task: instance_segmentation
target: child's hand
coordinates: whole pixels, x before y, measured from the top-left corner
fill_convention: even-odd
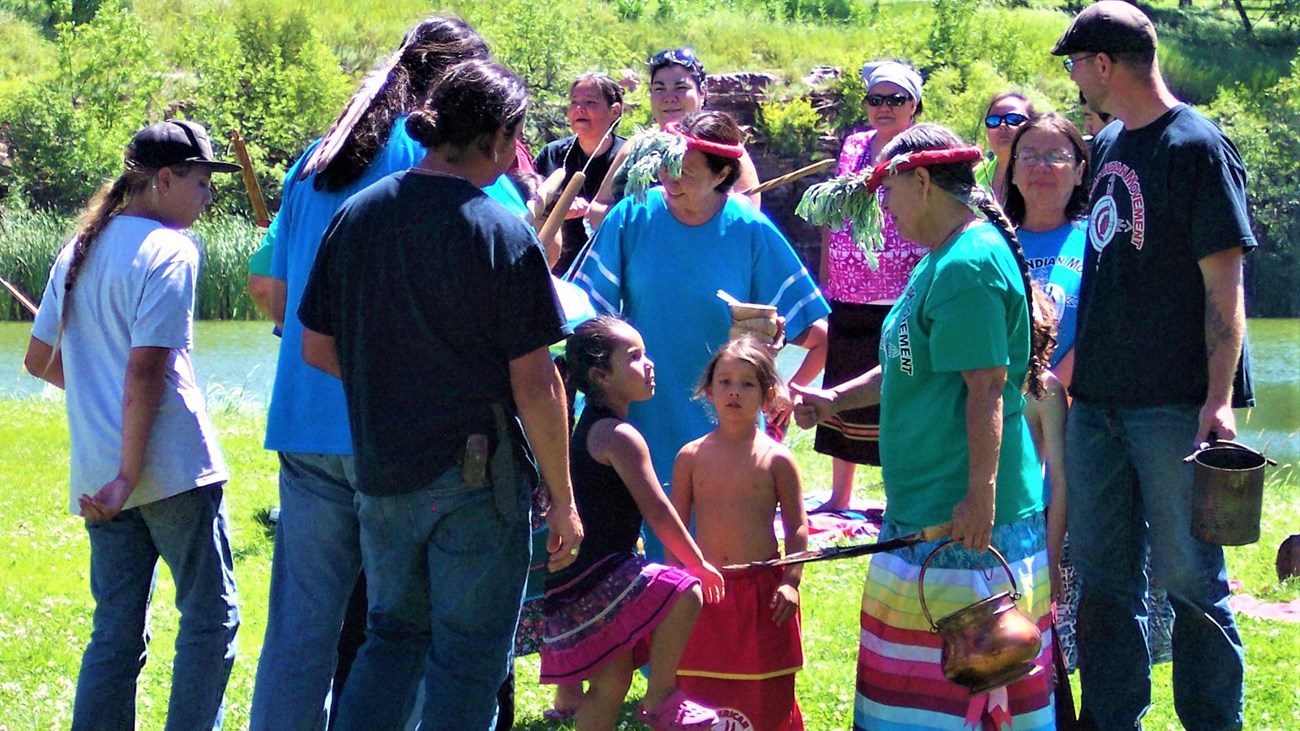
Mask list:
[[[800,598],[799,588],[783,583],[776,588],[769,606],[773,609],[773,620],[779,625],[793,617],[799,608]]]
[[[706,561],[695,567],[685,569],[692,575],[700,580],[705,603],[714,604],[721,602],[725,595],[725,583],[723,577],[717,569]]]

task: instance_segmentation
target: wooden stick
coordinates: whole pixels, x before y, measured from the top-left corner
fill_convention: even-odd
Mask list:
[[[0,283],[34,318],[37,314],[38,307],[20,290],[14,285],[2,277],[0,277]]]
[[[257,226],[264,228],[268,228],[270,224],[270,216],[258,182],[244,141],[238,130],[232,129],[229,134],[235,154],[242,168],[241,173],[254,214]]]
[[[761,183],[750,189],[739,193],[739,195],[751,195],[765,192],[771,189],[823,171],[833,166],[837,162],[833,159],[824,159]]]
[[[566,217],[570,207],[585,182],[586,176],[584,171],[577,171],[563,190],[552,209],[539,234],[540,241],[545,245],[555,236]]]
[[[942,524],[928,527],[918,532],[874,544],[862,544],[846,546],[835,546],[799,552],[780,558],[743,564],[728,565],[721,568],[728,570],[789,565],[817,561],[839,559],[872,554],[907,547],[918,543],[931,541],[951,535],[951,523],[947,522]]]

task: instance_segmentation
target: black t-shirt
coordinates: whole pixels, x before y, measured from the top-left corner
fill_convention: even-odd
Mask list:
[[[378,497],[422,489],[455,463],[469,433],[496,434],[490,404],[497,401],[514,413],[508,362],[565,338],[569,334],[537,239],[527,223],[463,179],[402,171],[384,178],[347,200],[327,229],[299,308],[299,317],[306,327],[336,339],[357,465],[360,492]]]
[[[575,173],[582,170],[589,158],[576,141],[576,135],[550,142],[540,151],[534,161],[537,172],[546,177],[562,167],[566,172],[561,189],[568,183]],[[588,239],[582,218],[574,218],[565,220],[561,228],[563,245],[559,259],[553,271],[558,277],[566,272]],[[625,141],[622,137],[614,136],[611,146],[602,154],[592,159],[579,195],[589,201],[594,200],[615,156]]]
[[[605,557],[614,554],[632,554],[635,550],[643,520],[639,507],[614,467],[597,462],[588,451],[587,441],[590,430],[594,424],[605,418],[617,418],[614,413],[602,405],[588,402],[574,430],[570,443],[570,467],[575,505],[585,528],[581,552],[573,564],[565,569],[546,575],[546,587],[552,589],[566,585]],[[618,564],[610,564],[607,568],[611,569]]]
[[[1100,405],[1135,407],[1204,403],[1208,382],[1205,334],[1205,288],[1198,261],[1212,254],[1238,246],[1249,251],[1256,243],[1249,226],[1245,193],[1246,173],[1237,149],[1212,122],[1186,105],[1179,105],[1147,126],[1132,131],[1113,123],[1096,135],[1089,226],[1078,313],[1076,359],[1070,393],[1084,401]],[[1235,387],[1234,406],[1251,404],[1248,358],[1243,357]]]

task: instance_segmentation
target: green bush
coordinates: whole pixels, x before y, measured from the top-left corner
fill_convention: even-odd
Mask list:
[[[314,27],[311,14],[304,8],[287,7],[268,0],[236,0],[232,13],[211,9],[201,13],[196,25],[209,29],[188,46],[189,55],[179,60],[192,72],[178,75],[172,98],[186,117],[205,123],[218,143],[224,140],[231,129],[238,129],[247,140],[250,157],[270,203],[274,209],[285,172],[310,141],[327,129],[354,88],[354,82],[342,73],[331,50],[321,40]],[[223,176],[216,181],[219,211],[250,212],[239,176]]]
[[[1207,113],[1216,119],[1241,152],[1248,174],[1247,190],[1253,226],[1260,245],[1247,259],[1247,305],[1250,316],[1293,317],[1300,313],[1300,139],[1293,133],[1300,128],[1300,58],[1292,63],[1291,74],[1260,94],[1240,85],[1222,91]],[[1290,130],[1291,134],[1278,134],[1278,130]]]
[[[800,97],[787,101],[773,100],[760,103],[757,124],[758,135],[767,143],[769,149],[783,156],[805,159],[811,151],[817,149],[822,125],[821,117],[806,97]]]

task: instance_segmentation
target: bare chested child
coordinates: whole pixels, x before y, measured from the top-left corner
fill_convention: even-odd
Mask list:
[[[671,501],[686,524],[694,520],[695,539],[707,561],[716,566],[762,561],[779,555],[773,525],[778,509],[782,517],[786,552],[797,552],[807,548],[807,525],[799,473],[789,450],[766,435],[758,426],[758,414],[776,398],[780,382],[771,348],[747,336],[727,343],[713,356],[697,389],[697,395],[708,399],[717,413],[718,429],[686,445],[678,454],[672,477]],[[678,688],[714,708],[721,720],[734,722],[726,727],[781,731],[804,729],[795,694],[795,673],[803,666],[799,611],[802,565],[723,571],[727,588],[723,602],[704,606],[678,669]]]

